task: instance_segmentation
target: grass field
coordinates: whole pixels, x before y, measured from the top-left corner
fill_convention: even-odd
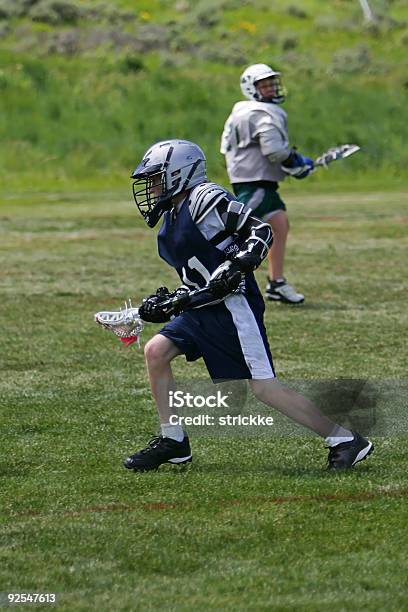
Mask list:
[[[154,233],[146,230],[127,192],[97,195],[89,193],[43,194],[2,197],[0,213],[0,274],[2,347],[0,357],[1,455],[0,592],[57,592],[60,610],[328,610],[407,610],[407,437],[377,436],[375,454],[351,473],[329,474],[324,471],[326,455],[323,442],[313,437],[230,438],[198,437],[193,441],[194,463],[186,471],[164,467],[158,472],[138,475],[124,471],[120,461],[157,431],[157,420],[147,384],[141,349],[123,350],[113,337],[93,324],[94,311],[115,308],[130,295],[136,302],[160,285],[177,286],[176,276],[156,256]],[[292,282],[308,296],[302,308],[268,305],[266,321],[277,370],[283,380],[353,378],[405,380],[407,359],[406,348],[407,307],[404,296],[407,238],[407,192],[316,194],[302,195],[296,191],[287,193],[292,225],[286,268]],[[176,376],[198,379],[206,375],[202,363],[186,365],[182,358],[175,362]],[[144,343],[157,328],[153,325],[145,329]],[[257,273],[263,285],[265,269]]]

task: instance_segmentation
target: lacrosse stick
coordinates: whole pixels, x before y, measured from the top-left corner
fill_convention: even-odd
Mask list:
[[[321,155],[314,161],[314,165],[315,169],[322,167],[327,168],[329,164],[335,161],[346,158],[352,155],[360,150],[360,146],[353,144],[346,144],[331,148]]]
[[[132,306],[130,299],[129,303],[125,302],[125,309],[117,311],[102,311],[94,314],[94,321],[115,334],[124,345],[129,346],[135,342],[139,342],[140,336],[144,326],[144,322],[139,315],[139,309]],[[217,301],[206,286],[203,288],[177,295],[165,301],[161,302],[160,306],[164,307],[169,306],[177,307],[183,310],[208,305]]]

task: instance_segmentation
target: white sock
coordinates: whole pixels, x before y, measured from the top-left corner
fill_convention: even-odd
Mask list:
[[[168,423],[161,425],[161,431],[163,436],[177,441],[182,442],[185,436],[183,429],[180,425],[172,425]]]
[[[342,443],[350,442],[355,438],[352,432],[340,426],[336,426],[336,428],[332,431],[330,436],[328,436],[325,440],[328,446],[332,447]]]

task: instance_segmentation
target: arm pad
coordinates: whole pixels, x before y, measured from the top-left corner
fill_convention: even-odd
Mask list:
[[[272,245],[273,239],[271,227],[268,223],[264,223],[255,217],[249,217],[240,233],[248,236],[243,244],[241,249],[237,254],[233,260],[237,263],[241,272],[245,274],[254,270],[258,267],[266,256],[269,250]]]

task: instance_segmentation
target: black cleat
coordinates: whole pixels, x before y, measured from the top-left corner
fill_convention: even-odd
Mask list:
[[[182,442],[169,438],[160,435],[151,439],[146,447],[127,458],[124,462],[124,466],[128,469],[132,469],[135,471],[145,471],[156,470],[161,464],[168,463],[181,465],[192,461],[192,455],[188,437],[186,435]]]
[[[335,446],[329,447],[328,464],[328,469],[347,469],[352,467],[357,463],[363,460],[374,451],[374,447],[371,442],[355,432],[352,432],[354,436],[353,441],[341,443]]]

